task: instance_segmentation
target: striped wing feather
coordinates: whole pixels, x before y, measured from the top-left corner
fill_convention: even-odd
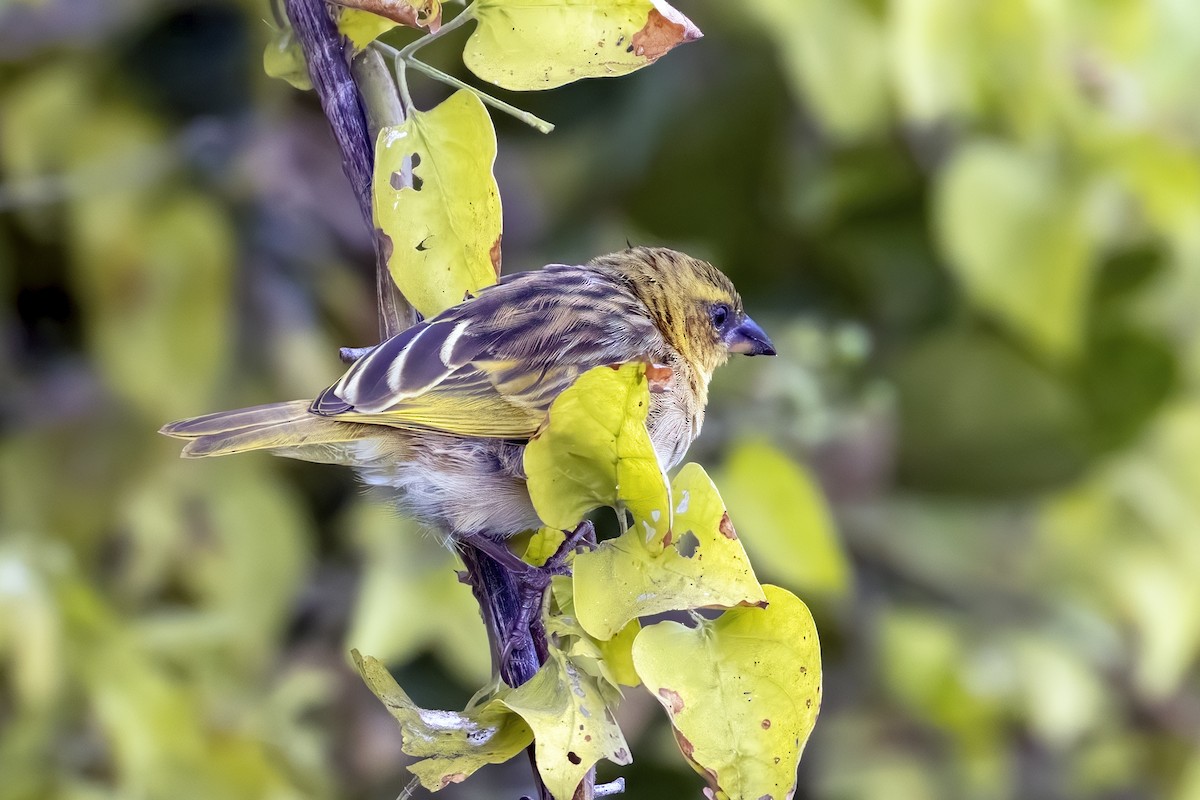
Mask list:
[[[467,302],[391,338],[355,363],[342,379],[312,402],[311,412],[340,420],[429,429],[465,436],[527,439],[536,432],[554,398],[588,368],[654,355],[665,345],[643,306],[625,287],[587,267],[559,267],[510,276]]]

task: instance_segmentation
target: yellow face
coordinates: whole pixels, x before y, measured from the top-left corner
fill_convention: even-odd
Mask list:
[[[727,277],[711,264],[666,248],[634,248],[597,259],[593,263],[620,273],[650,310],[655,321],[669,343],[695,368],[707,377],[733,353],[774,355],[774,348],[759,326],[745,314],[741,298]]]

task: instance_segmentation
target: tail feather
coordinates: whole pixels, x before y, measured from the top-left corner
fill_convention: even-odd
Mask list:
[[[159,431],[170,437],[188,440],[181,455],[190,458],[217,456],[257,450],[267,450],[308,460],[339,461],[335,454],[340,448],[326,446],[363,439],[380,433],[371,426],[334,420],[309,413],[310,401],[302,400],[215,413],[169,423]]]
[[[159,432],[177,438],[197,438],[204,435],[227,432],[250,427],[257,427],[268,424],[296,421],[306,414],[311,402],[306,399],[287,402],[275,403],[227,411],[212,413],[166,424]]]

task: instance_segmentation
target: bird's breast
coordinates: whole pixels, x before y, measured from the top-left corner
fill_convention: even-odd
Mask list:
[[[680,462],[693,441],[699,434],[703,423],[704,409],[687,381],[673,378],[664,391],[651,395],[651,405],[647,420],[647,428],[659,461],[664,470],[669,470]]]

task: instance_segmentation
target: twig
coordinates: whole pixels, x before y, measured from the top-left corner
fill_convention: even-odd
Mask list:
[[[600,784],[595,787],[595,797],[603,797],[612,796],[624,793],[626,786],[624,777],[619,777],[613,781],[605,784]]]
[[[408,66],[454,88],[468,91],[477,96],[483,102],[546,134],[554,131],[555,125],[533,114],[499,99],[482,90],[417,59],[414,53],[473,17],[465,11],[434,34],[430,34],[411,43],[401,50],[381,42],[374,42],[371,47],[393,59],[400,92],[406,103],[410,103],[406,76]]]

